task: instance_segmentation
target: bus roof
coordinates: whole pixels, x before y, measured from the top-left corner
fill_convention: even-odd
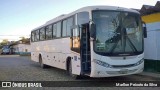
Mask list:
[[[46,23],[32,30],[33,31],[39,29],[43,27],[51,24],[60,20],[62,20],[75,14],[81,12],[87,11],[88,12],[94,10],[109,10],[124,11],[131,12],[139,14],[139,12],[135,10],[121,7],[111,6],[86,6],[88,7],[84,7],[77,10],[68,14],[63,14],[46,22]]]

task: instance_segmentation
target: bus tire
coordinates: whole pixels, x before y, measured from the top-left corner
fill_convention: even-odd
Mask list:
[[[44,69],[48,66],[44,64],[42,58],[40,54],[39,59],[40,67]]]

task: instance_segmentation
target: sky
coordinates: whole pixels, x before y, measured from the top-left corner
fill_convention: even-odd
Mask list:
[[[27,37],[31,36],[30,35],[31,30],[43,24],[47,21],[56,17],[62,14],[67,14],[85,6],[100,5],[118,6],[122,7],[129,8],[141,9],[142,5],[152,5],[154,6],[158,0],[0,0],[0,42],[4,39],[9,39],[7,40],[12,41],[19,40],[22,36]]]

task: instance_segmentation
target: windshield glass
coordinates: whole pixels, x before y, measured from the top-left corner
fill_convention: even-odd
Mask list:
[[[142,29],[140,15],[135,13],[126,12],[110,11],[93,11],[93,22],[95,23],[96,27],[96,39],[94,43],[94,51],[100,54],[109,55],[132,55],[139,54],[143,52],[143,44]]]
[[[5,49],[9,48],[9,46],[7,45],[2,47]]]

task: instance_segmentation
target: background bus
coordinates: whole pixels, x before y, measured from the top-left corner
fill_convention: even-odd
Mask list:
[[[92,77],[108,77],[126,75],[139,73],[143,71],[144,65],[144,52],[142,23],[140,13],[134,10],[124,8],[109,6],[88,6],[90,7],[85,7],[66,15],[62,15],[51,20],[47,22],[43,25],[39,27],[32,30],[31,35],[31,60],[41,63],[40,64],[43,69],[47,65],[67,70],[71,75],[86,75]]]

